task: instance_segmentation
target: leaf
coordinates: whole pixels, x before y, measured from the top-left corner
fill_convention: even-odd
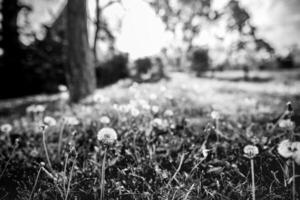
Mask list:
[[[223,167],[212,167],[214,168],[210,168],[207,172],[208,173],[219,173],[223,171]]]

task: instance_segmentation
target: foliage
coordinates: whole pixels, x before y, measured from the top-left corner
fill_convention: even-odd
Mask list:
[[[109,60],[102,63],[96,67],[96,71],[97,83],[98,86],[103,86],[114,83],[119,80],[125,78],[129,77],[128,60],[128,55],[124,54],[118,54],[120,55],[115,55]]]
[[[134,61],[131,71],[131,75],[134,80],[138,82],[155,82],[167,77],[164,70],[165,70],[165,64],[162,59],[158,56],[153,56],[155,57],[150,57],[140,58]]]
[[[198,48],[193,48],[191,51],[191,68],[195,73],[196,71],[196,75],[199,76],[209,69],[210,67],[210,61],[208,49]]]

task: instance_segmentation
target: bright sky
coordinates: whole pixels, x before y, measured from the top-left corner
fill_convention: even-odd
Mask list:
[[[120,50],[125,51],[130,53],[131,58],[137,58],[158,53],[168,40],[168,35],[164,33],[164,26],[160,19],[156,17],[154,12],[144,1],[138,0],[123,0],[125,9],[117,5],[112,6],[105,11],[104,15],[112,22],[111,26],[117,35],[117,46]],[[287,48],[296,43],[300,45],[299,35],[300,29],[300,0],[241,0],[241,2],[251,14],[253,23],[257,25],[259,35],[275,46],[279,50]],[[56,14],[57,12],[65,2],[65,0],[22,0],[34,5],[34,12],[32,15],[33,29],[38,29],[41,23],[49,23],[53,18],[50,13]],[[208,30],[203,32],[201,43],[216,43],[211,37],[211,32],[217,30]],[[215,8],[222,7],[229,0],[215,0]],[[93,14],[95,0],[88,0],[91,18]],[[122,19],[122,27],[121,32],[116,31],[119,19]],[[90,28],[91,37],[94,29]],[[101,4],[108,0],[101,0]]]
[[[124,15],[121,32],[116,45],[121,51],[130,52],[131,58],[136,58],[150,55],[158,53],[161,49],[166,43],[166,36],[164,33],[164,25],[159,18],[157,18],[154,12],[148,5],[148,4],[140,0],[130,0],[125,4],[125,8],[127,13]]]

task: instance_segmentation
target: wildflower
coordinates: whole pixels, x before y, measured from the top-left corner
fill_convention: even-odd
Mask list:
[[[1,132],[8,134],[12,131],[12,126],[9,124],[3,124],[1,127]]]
[[[273,130],[274,128],[274,124],[272,123],[267,123],[266,126],[266,130],[269,132]]]
[[[65,100],[69,99],[69,93],[67,92],[63,92],[60,94],[60,98],[63,100]]]
[[[59,85],[58,88],[59,91],[62,92],[66,92],[67,91],[67,87],[64,85]]]
[[[71,125],[75,126],[79,124],[80,123],[78,119],[76,117],[70,116],[68,117],[64,117],[65,123],[68,125],[70,125],[73,126]]]
[[[35,105],[31,105],[26,108],[26,112],[27,114],[35,112]]]
[[[157,114],[159,111],[159,107],[157,106],[152,106],[151,111],[155,114]]]
[[[296,163],[300,165],[300,142],[292,142],[289,140],[283,140],[278,146],[277,150],[280,155],[285,158],[292,158]]]
[[[56,125],[56,121],[53,117],[47,116],[45,117],[44,118],[44,123],[49,126],[55,126]]]
[[[152,122],[153,123],[151,123],[153,127],[158,129],[163,130],[167,128],[168,126],[167,122],[166,121],[159,118],[155,118]]]
[[[286,140],[281,141],[279,144],[277,149],[279,154],[283,157],[285,158],[289,158],[293,156],[293,152],[291,146],[292,146],[292,142],[291,141],[286,139]]]
[[[110,122],[110,118],[106,116],[103,116],[100,118],[100,122],[103,124],[109,124]]]
[[[161,127],[163,124],[163,120],[159,118],[155,118],[152,122],[152,126],[155,127]]]
[[[117,139],[117,134],[115,130],[111,128],[107,127],[103,128],[99,131],[97,135],[97,139],[105,144],[113,144]]]
[[[300,165],[300,142],[293,142],[292,147],[292,149],[294,152],[292,157],[297,164]]]
[[[152,93],[150,96],[151,101],[152,100],[156,100],[157,99],[157,95]]]
[[[31,105],[27,107],[26,110],[26,111],[28,114],[33,113],[43,113],[45,111],[46,107],[43,105]]]
[[[40,105],[36,105],[35,108],[35,112],[40,113],[44,112],[46,108],[44,107],[46,106]]]
[[[285,128],[291,130],[293,130],[295,127],[295,123],[289,119],[283,119],[281,120],[280,120],[278,125],[280,126],[278,127]]]
[[[212,111],[211,114],[212,119],[217,119],[215,120],[220,119],[220,113],[216,111]]]
[[[130,112],[132,116],[137,117],[140,113],[138,109],[134,108],[132,108]]]
[[[39,153],[37,149],[35,147],[32,151],[31,149],[30,156],[34,157],[37,157]]]
[[[175,113],[171,110],[166,110],[164,113],[164,115],[168,117],[172,117],[174,114]]]
[[[46,130],[49,126],[43,122],[41,121],[39,121],[35,123],[37,128],[38,128],[38,130],[42,131],[42,132]]]
[[[174,99],[173,95],[169,94],[167,94],[166,97],[168,100],[173,100]]]
[[[247,157],[252,159],[253,158],[259,153],[259,151],[257,147],[253,145],[246,145],[244,148],[244,152]]]
[[[144,110],[150,110],[151,108],[149,104],[143,104],[142,107]]]
[[[160,89],[161,92],[164,92],[168,89],[164,86],[161,86]]]

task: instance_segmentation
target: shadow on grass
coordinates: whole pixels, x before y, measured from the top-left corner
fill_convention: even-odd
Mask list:
[[[262,83],[269,82],[273,80],[273,77],[264,77],[254,76],[246,78],[244,77],[211,77],[205,76],[201,78],[208,78],[216,80],[224,81],[235,82],[245,82]]]

